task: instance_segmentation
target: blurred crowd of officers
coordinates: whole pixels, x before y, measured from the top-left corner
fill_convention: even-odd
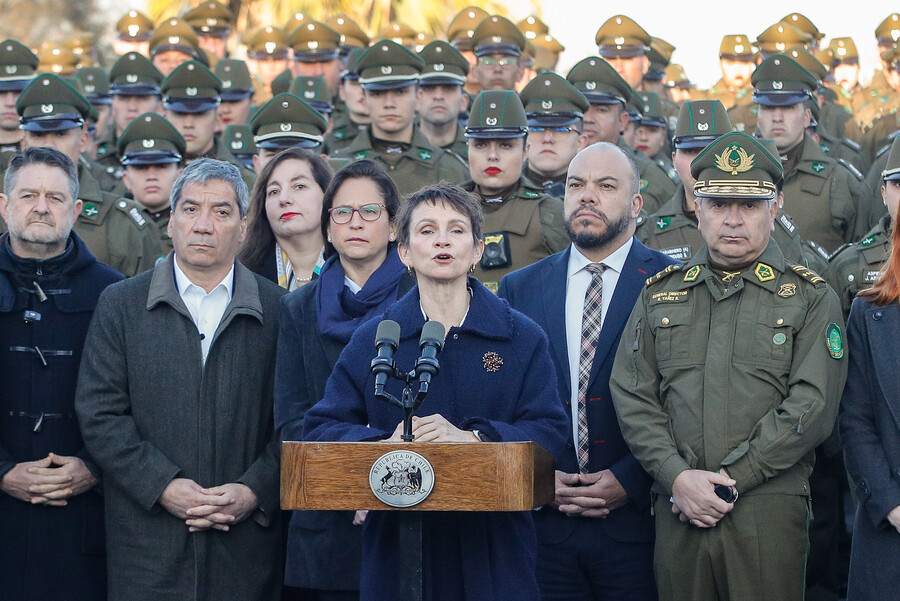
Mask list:
[[[74,229],[97,258],[129,278],[154,266],[173,249],[167,233],[172,185],[185,165],[200,158],[215,158],[237,165],[249,186],[267,161],[284,149],[299,146],[325,155],[333,168],[367,158],[383,164],[403,195],[443,180],[463,185],[482,199],[486,250],[474,275],[495,292],[502,276],[569,247],[562,202],[570,160],[582,149],[599,141],[615,144],[637,163],[644,210],[638,221],[637,240],[677,260],[688,261],[705,244],[697,228],[690,163],[711,141],[734,130],[753,135],[783,164],[783,184],[778,191],[779,211],[773,236],[787,259],[822,274],[839,295],[846,316],[857,291],[872,284],[889,252],[889,237],[900,194],[900,149],[894,139],[900,131],[900,14],[891,14],[874,29],[881,63],[868,86],[861,85],[859,52],[852,38],[835,37],[825,46],[824,36],[806,16],[792,12],[757,36],[725,35],[719,50],[722,79],[707,91],[692,86],[681,66],[670,62],[675,48],[623,14],[611,17],[596,31],[597,55],[584,58],[565,74],[554,71],[562,46],[537,16],[515,22],[470,6],[451,18],[442,40],[433,40],[398,22],[372,36],[343,14],[319,22],[299,13],[288,24],[272,24],[239,36],[229,7],[210,0],[181,16],[156,23],[133,9],[117,23],[116,63],[98,67],[90,38],[82,35],[35,52],[13,39],[0,42],[0,168],[25,147],[53,146],[77,164],[83,208]],[[828,483],[815,518],[833,522],[825,544],[812,552],[833,553],[843,527],[841,448],[833,439],[817,452]]]

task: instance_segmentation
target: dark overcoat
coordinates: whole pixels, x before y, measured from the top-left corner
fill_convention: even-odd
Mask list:
[[[46,458],[49,453],[79,457],[99,477],[99,471],[85,448],[75,415],[74,393],[85,337],[98,297],[105,287],[122,279],[122,275],[97,261],[80,238],[73,232],[70,247],[62,256],[47,260],[23,259],[12,255],[6,234],[0,237],[0,427],[0,478],[20,463]],[[0,492],[0,598],[46,600],[54,599],[96,600],[105,598],[103,503],[98,486],[68,500],[67,506],[55,507],[28,504]],[[33,283],[37,282],[47,297],[42,301]]]
[[[468,278],[473,295],[463,326],[449,328],[439,357],[440,367],[418,415],[440,414],[460,429],[477,429],[494,442],[535,441],[555,456],[564,449],[568,423],[556,389],[556,380],[544,333],[536,324],[485,289],[476,279]],[[467,513],[423,513],[423,562],[424,598],[428,600],[535,601],[540,597],[535,580],[536,540],[530,512]],[[323,400],[306,412],[304,440],[355,441],[387,439],[403,417],[400,409],[374,398],[374,379],[369,368],[374,352],[374,339],[379,320],[372,320],[358,329],[342,353],[328,382]],[[361,578],[362,600],[398,599],[398,566],[405,560],[398,548],[398,520],[395,512],[369,512],[363,531],[363,568]],[[424,322],[417,287],[388,309],[383,317],[400,323],[401,339],[395,357],[398,367],[410,370],[419,354],[419,339]],[[403,384],[393,380],[385,389],[399,399]]]
[[[282,301],[275,390],[275,418],[280,440],[297,441],[302,439],[303,423],[306,412],[324,396],[326,383],[344,346],[336,339],[321,334],[318,327],[316,305],[318,283],[317,279],[284,297]],[[293,511],[288,532],[285,583],[290,586],[326,590],[358,590],[361,565],[361,528],[352,524],[354,511]],[[404,273],[400,281],[399,294],[403,295],[415,285],[414,277]]]
[[[272,401],[279,303],[284,291],[236,262],[233,295],[214,336],[205,366],[202,362],[200,335],[178,292],[174,278],[174,253],[154,269],[109,288],[101,297],[88,334],[75,405],[87,447],[104,471],[110,598],[150,600],[276,599],[280,593],[282,549],[279,521],[279,448],[275,438]],[[225,532],[213,530],[190,534],[183,520],[171,515],[158,504],[163,491],[173,478],[190,478],[206,488],[232,482],[243,483],[255,492],[260,506],[249,518]]]
[[[895,598],[900,577],[900,534],[887,519],[887,515],[900,504],[900,372],[897,367],[900,362],[900,305],[896,302],[881,307],[858,297],[853,303],[847,327],[849,362],[848,376],[841,403],[839,422],[847,468],[856,486],[856,493],[860,503],[856,515],[851,556],[848,601]]]

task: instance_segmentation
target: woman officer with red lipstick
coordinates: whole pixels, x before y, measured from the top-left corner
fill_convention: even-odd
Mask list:
[[[494,90],[479,93],[474,102],[465,135],[468,139],[470,180],[463,187],[479,196],[484,214],[483,236],[485,251],[475,270],[475,276],[494,293],[503,275],[568,248],[569,238],[565,230],[561,200],[544,194],[542,189],[522,175],[528,126],[525,110],[517,94],[509,91]]]

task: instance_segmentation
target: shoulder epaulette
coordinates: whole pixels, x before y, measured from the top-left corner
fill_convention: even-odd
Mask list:
[[[885,153],[889,151],[892,145],[893,144],[885,144],[884,146],[879,149],[875,156],[875,158],[879,158]]]
[[[837,249],[830,254],[827,258],[829,262],[833,261],[842,251],[854,245],[851,243],[845,243],[837,248]]]
[[[861,145],[853,140],[848,138],[843,138],[842,141],[843,144],[856,151],[861,151]]]
[[[820,276],[806,266],[789,262],[787,262],[791,269],[798,275],[813,285],[817,287],[825,284],[825,280]]]
[[[861,182],[864,178],[863,174],[851,163],[842,158],[837,159],[837,161],[844,166],[853,173],[856,178]]]
[[[679,263],[677,264],[672,264],[668,266],[664,269],[646,280],[646,286],[648,287],[657,282],[663,279],[676,271],[678,271],[683,267],[684,263]]]
[[[822,246],[811,240],[805,240],[806,244],[814,251],[826,261],[829,259],[829,254]]]

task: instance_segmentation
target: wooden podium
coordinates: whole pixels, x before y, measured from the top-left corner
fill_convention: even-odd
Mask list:
[[[379,510],[404,511],[399,532],[399,545],[411,560],[398,567],[399,601],[419,601],[423,598],[422,569],[422,511],[527,511],[550,502],[554,499],[554,459],[537,443],[390,443],[282,442],[281,507],[287,510]],[[393,507],[375,496],[370,477],[380,459],[395,452],[412,452],[426,459],[434,478],[428,496],[409,507]],[[375,477],[374,485],[382,481]]]
[[[282,442],[281,507],[287,510],[393,510],[416,511],[526,511],[551,502],[554,497],[554,459],[541,446],[533,442],[507,443],[397,443],[374,442],[354,443],[321,442]],[[377,498],[369,486],[369,472],[378,458],[392,451],[412,451],[426,458],[433,468],[435,481],[431,495],[416,505],[405,508],[391,507]]]

